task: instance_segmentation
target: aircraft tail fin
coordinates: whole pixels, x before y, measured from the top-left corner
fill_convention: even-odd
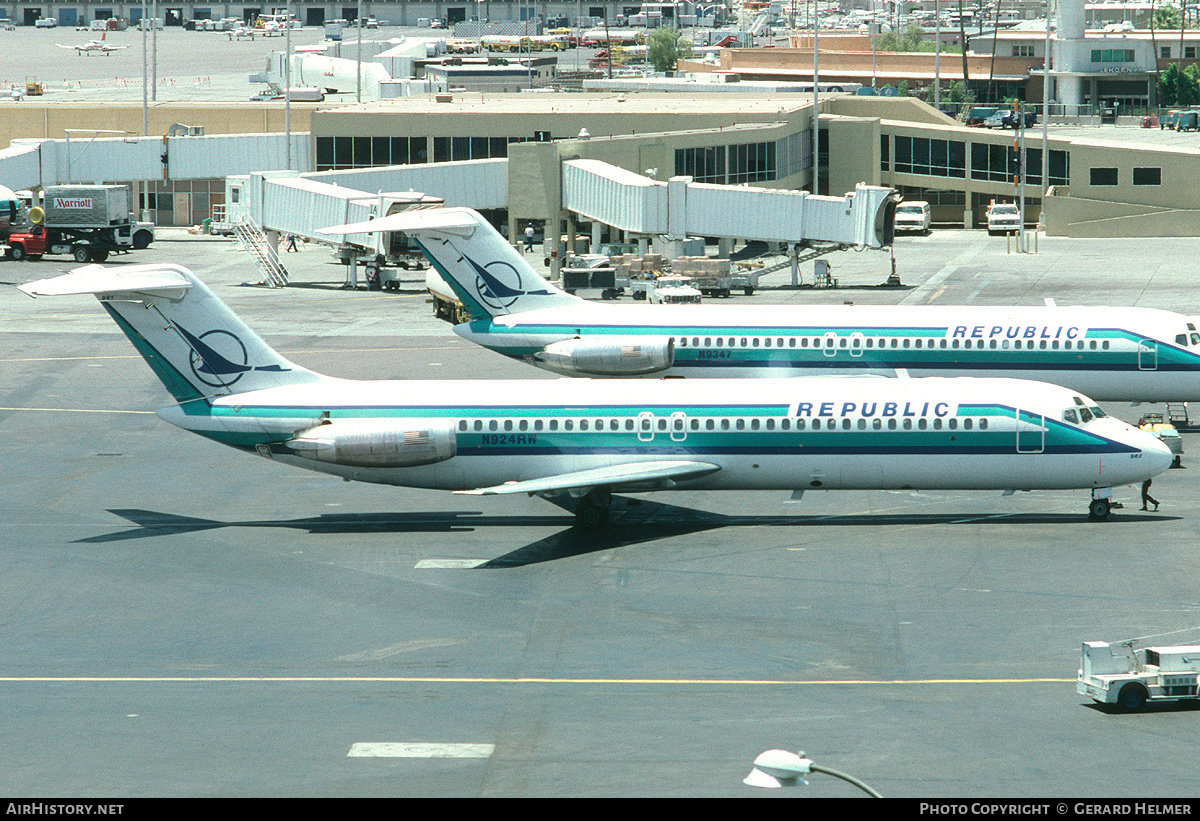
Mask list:
[[[30,296],[95,295],[179,403],[281,386],[319,381],[325,377],[293,364],[278,354],[234,314],[217,296],[187,269],[177,265],[138,265],[107,268],[92,264],[62,276],[32,282],[18,287]]]
[[[417,242],[436,270],[457,295],[473,320],[508,314],[575,304],[579,299],[550,284],[530,266],[518,251],[477,212],[468,208],[456,207],[402,212],[366,222],[324,229],[323,233],[339,234],[378,231],[404,231]]]

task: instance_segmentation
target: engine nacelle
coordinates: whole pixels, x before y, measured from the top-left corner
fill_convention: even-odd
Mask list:
[[[549,370],[567,375],[610,376],[615,377],[645,375],[665,370],[673,366],[674,342],[669,338],[594,337],[589,339],[569,339],[552,343],[531,357],[534,363]]]
[[[454,421],[441,419],[364,419],[360,420],[342,420],[316,426],[300,433],[285,444],[298,456],[320,462],[359,467],[406,467],[430,464],[450,459],[456,455],[456,434]]]

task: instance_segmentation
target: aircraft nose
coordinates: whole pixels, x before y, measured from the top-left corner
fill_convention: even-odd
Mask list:
[[[1148,476],[1154,476],[1168,469],[1174,461],[1174,455],[1171,451],[1160,439],[1142,431],[1137,431],[1144,436],[1144,441],[1139,445],[1143,455],[1143,460],[1147,462],[1146,466]]]

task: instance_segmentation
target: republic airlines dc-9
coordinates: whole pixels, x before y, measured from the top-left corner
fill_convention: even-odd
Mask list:
[[[1159,402],[1200,400],[1200,333],[1197,320],[1169,311],[1142,308],[1068,307],[781,305],[626,305],[590,302],[565,293],[543,279],[481,216],[468,208],[451,208],[403,213],[335,230],[403,230],[417,240],[437,271],[459,297],[472,320],[454,327],[460,336],[498,352],[562,374],[592,376],[773,377],[830,374],[894,374],[902,369],[914,376],[978,376],[1032,379],[1062,385],[1102,401]]]
[[[569,496],[581,526],[606,522],[612,493],[663,490],[810,490],[923,488],[989,490],[1090,489],[1090,517],[1108,516],[1112,487],[1144,481],[1168,468],[1173,456],[1156,438],[1105,414],[1087,395],[1054,385],[1008,379],[835,377],[745,380],[551,380],[357,381],[323,376],[286,360],[254,333],[189,270],[175,265],[137,265],[108,268],[95,265],[19,287],[32,296],[94,294],[176,400],[157,412],[163,420],[231,447],[277,462],[364,482],[490,495],[521,493]]]

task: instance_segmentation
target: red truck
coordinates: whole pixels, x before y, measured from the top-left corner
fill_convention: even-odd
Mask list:
[[[104,262],[110,254],[145,249],[154,239],[153,225],[133,221],[128,204],[128,189],[124,186],[56,186],[46,188],[44,196],[44,208],[37,207],[30,209],[28,216],[31,226],[14,231],[8,235],[5,256],[14,260],[39,259],[44,254],[69,254],[78,262]]]

